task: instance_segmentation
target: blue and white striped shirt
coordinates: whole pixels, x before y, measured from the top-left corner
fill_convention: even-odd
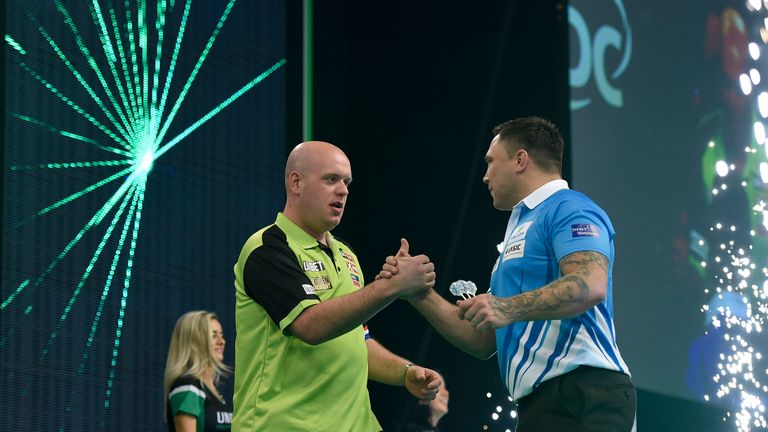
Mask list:
[[[605,255],[609,262],[606,300],[584,313],[570,319],[517,322],[496,330],[496,338],[501,375],[512,397],[518,399],[529,394],[542,382],[554,378],[584,365],[618,371],[629,375],[629,371],[617,348],[613,322],[612,271],[614,252],[614,231],[608,216],[591,200],[581,193],[570,190],[565,180],[555,180],[542,186],[515,206],[510,217],[502,251],[491,275],[491,294],[500,297],[509,297],[540,288],[560,278],[559,261],[568,254],[583,251],[594,251]]]

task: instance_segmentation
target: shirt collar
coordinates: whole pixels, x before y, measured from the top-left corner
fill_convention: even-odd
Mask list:
[[[318,246],[319,242],[281,212],[278,212],[275,224],[286,233],[288,237],[289,237],[304,249],[310,249]],[[333,238],[329,231],[326,235],[329,246],[333,243]]]
[[[562,179],[557,179],[544,184],[530,194],[521,201],[528,209],[533,209],[556,192],[565,189],[569,189],[568,183]]]

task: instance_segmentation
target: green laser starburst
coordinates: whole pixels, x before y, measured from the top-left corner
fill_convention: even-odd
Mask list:
[[[155,161],[180,143],[188,136],[285,64],[285,59],[279,60],[170,139],[166,137],[175,118],[185,106],[185,100],[235,4],[235,0],[229,0],[179,92],[174,97],[171,90],[193,1],[186,0],[182,8],[177,8],[175,0],[159,0],[151,5],[147,0],[125,1],[120,10],[109,0],[90,0],[87,4],[90,22],[84,26],[77,24],[75,18],[85,14],[72,14],[62,0],[53,0],[53,25],[62,25],[75,43],[63,43],[54,39],[51,32],[34,16],[29,14],[30,30],[39,33],[50,49],[48,53],[26,50],[12,34],[6,34],[8,65],[15,64],[40,86],[40,99],[47,94],[66,106],[65,110],[98,130],[101,137],[87,137],[20,112],[9,112],[11,118],[52,133],[65,146],[73,140],[106,152],[110,156],[101,160],[79,160],[75,150],[70,160],[11,165],[6,168],[9,174],[35,170],[114,169],[112,173],[64,197],[15,223],[18,228],[102,188],[117,188],[99,208],[95,208],[79,231],[40,273],[23,279],[0,304],[0,313],[9,314],[11,305],[22,301],[31,292],[45,285],[57,266],[77,247],[83,248],[81,241],[88,232],[98,232],[101,236],[66,303],[57,317],[37,360],[42,364],[46,360],[63,325],[74,311],[94,269],[103,262],[108,275],[101,288],[100,300],[90,325],[77,373],[83,374],[103,316],[108,313],[105,304],[112,287],[122,285],[120,305],[117,315],[106,387],[103,391],[103,407],[109,410],[128,301],[129,291],[147,183]],[[58,87],[32,67],[30,57],[34,55],[47,55],[62,65],[73,79],[77,86]],[[172,45],[166,47],[165,38],[170,32],[166,25],[169,19],[179,23]],[[4,326],[0,348],[15,334],[15,326]],[[16,322],[32,312],[33,305],[17,305],[24,313],[15,315]],[[166,65],[163,61],[163,47],[173,51]],[[84,95],[93,110],[77,102]],[[73,395],[78,390],[73,389],[66,404],[69,412]],[[149,7],[155,8],[154,22],[150,22]]]

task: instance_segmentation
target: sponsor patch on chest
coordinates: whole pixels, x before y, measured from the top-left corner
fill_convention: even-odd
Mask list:
[[[350,261],[354,261],[354,257],[350,254],[345,252],[343,249],[339,249],[340,254],[341,254],[344,259]]]
[[[315,276],[310,278],[315,290],[318,291],[328,290],[332,288],[332,285],[328,276]]]
[[[325,268],[322,262],[323,261],[303,261],[303,265],[304,271],[313,272],[325,271]]]
[[[346,263],[346,265],[350,273],[360,273],[354,262],[349,261],[345,261]]]
[[[587,237],[600,238],[600,229],[596,225],[588,224],[572,224],[571,227],[572,238]]]
[[[515,258],[520,258],[524,256],[525,244],[525,240],[520,240],[520,241],[508,244],[505,250],[503,260]]]
[[[528,221],[517,226],[512,232],[507,240],[502,260],[516,258],[520,258],[524,256],[525,244],[526,243],[525,238],[528,230],[532,224],[532,221]]]

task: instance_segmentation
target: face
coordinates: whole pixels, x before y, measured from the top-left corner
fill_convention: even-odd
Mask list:
[[[503,144],[499,140],[498,134],[492,141],[486,154],[485,158],[487,165],[487,170],[483,178],[483,182],[487,184],[492,198],[494,207],[499,210],[510,210],[522,199],[519,195],[516,177],[516,158],[508,156]]]
[[[211,333],[212,341],[212,352],[215,358],[222,362],[224,358],[224,349],[226,341],[225,341],[222,327],[219,321],[215,319],[211,319],[210,324]]]
[[[340,223],[349,193],[348,187],[352,180],[351,168],[349,160],[341,151],[335,149],[321,155],[306,169],[302,172],[300,181],[301,189],[299,201],[302,223],[307,231],[317,237],[321,236],[335,227]]]

